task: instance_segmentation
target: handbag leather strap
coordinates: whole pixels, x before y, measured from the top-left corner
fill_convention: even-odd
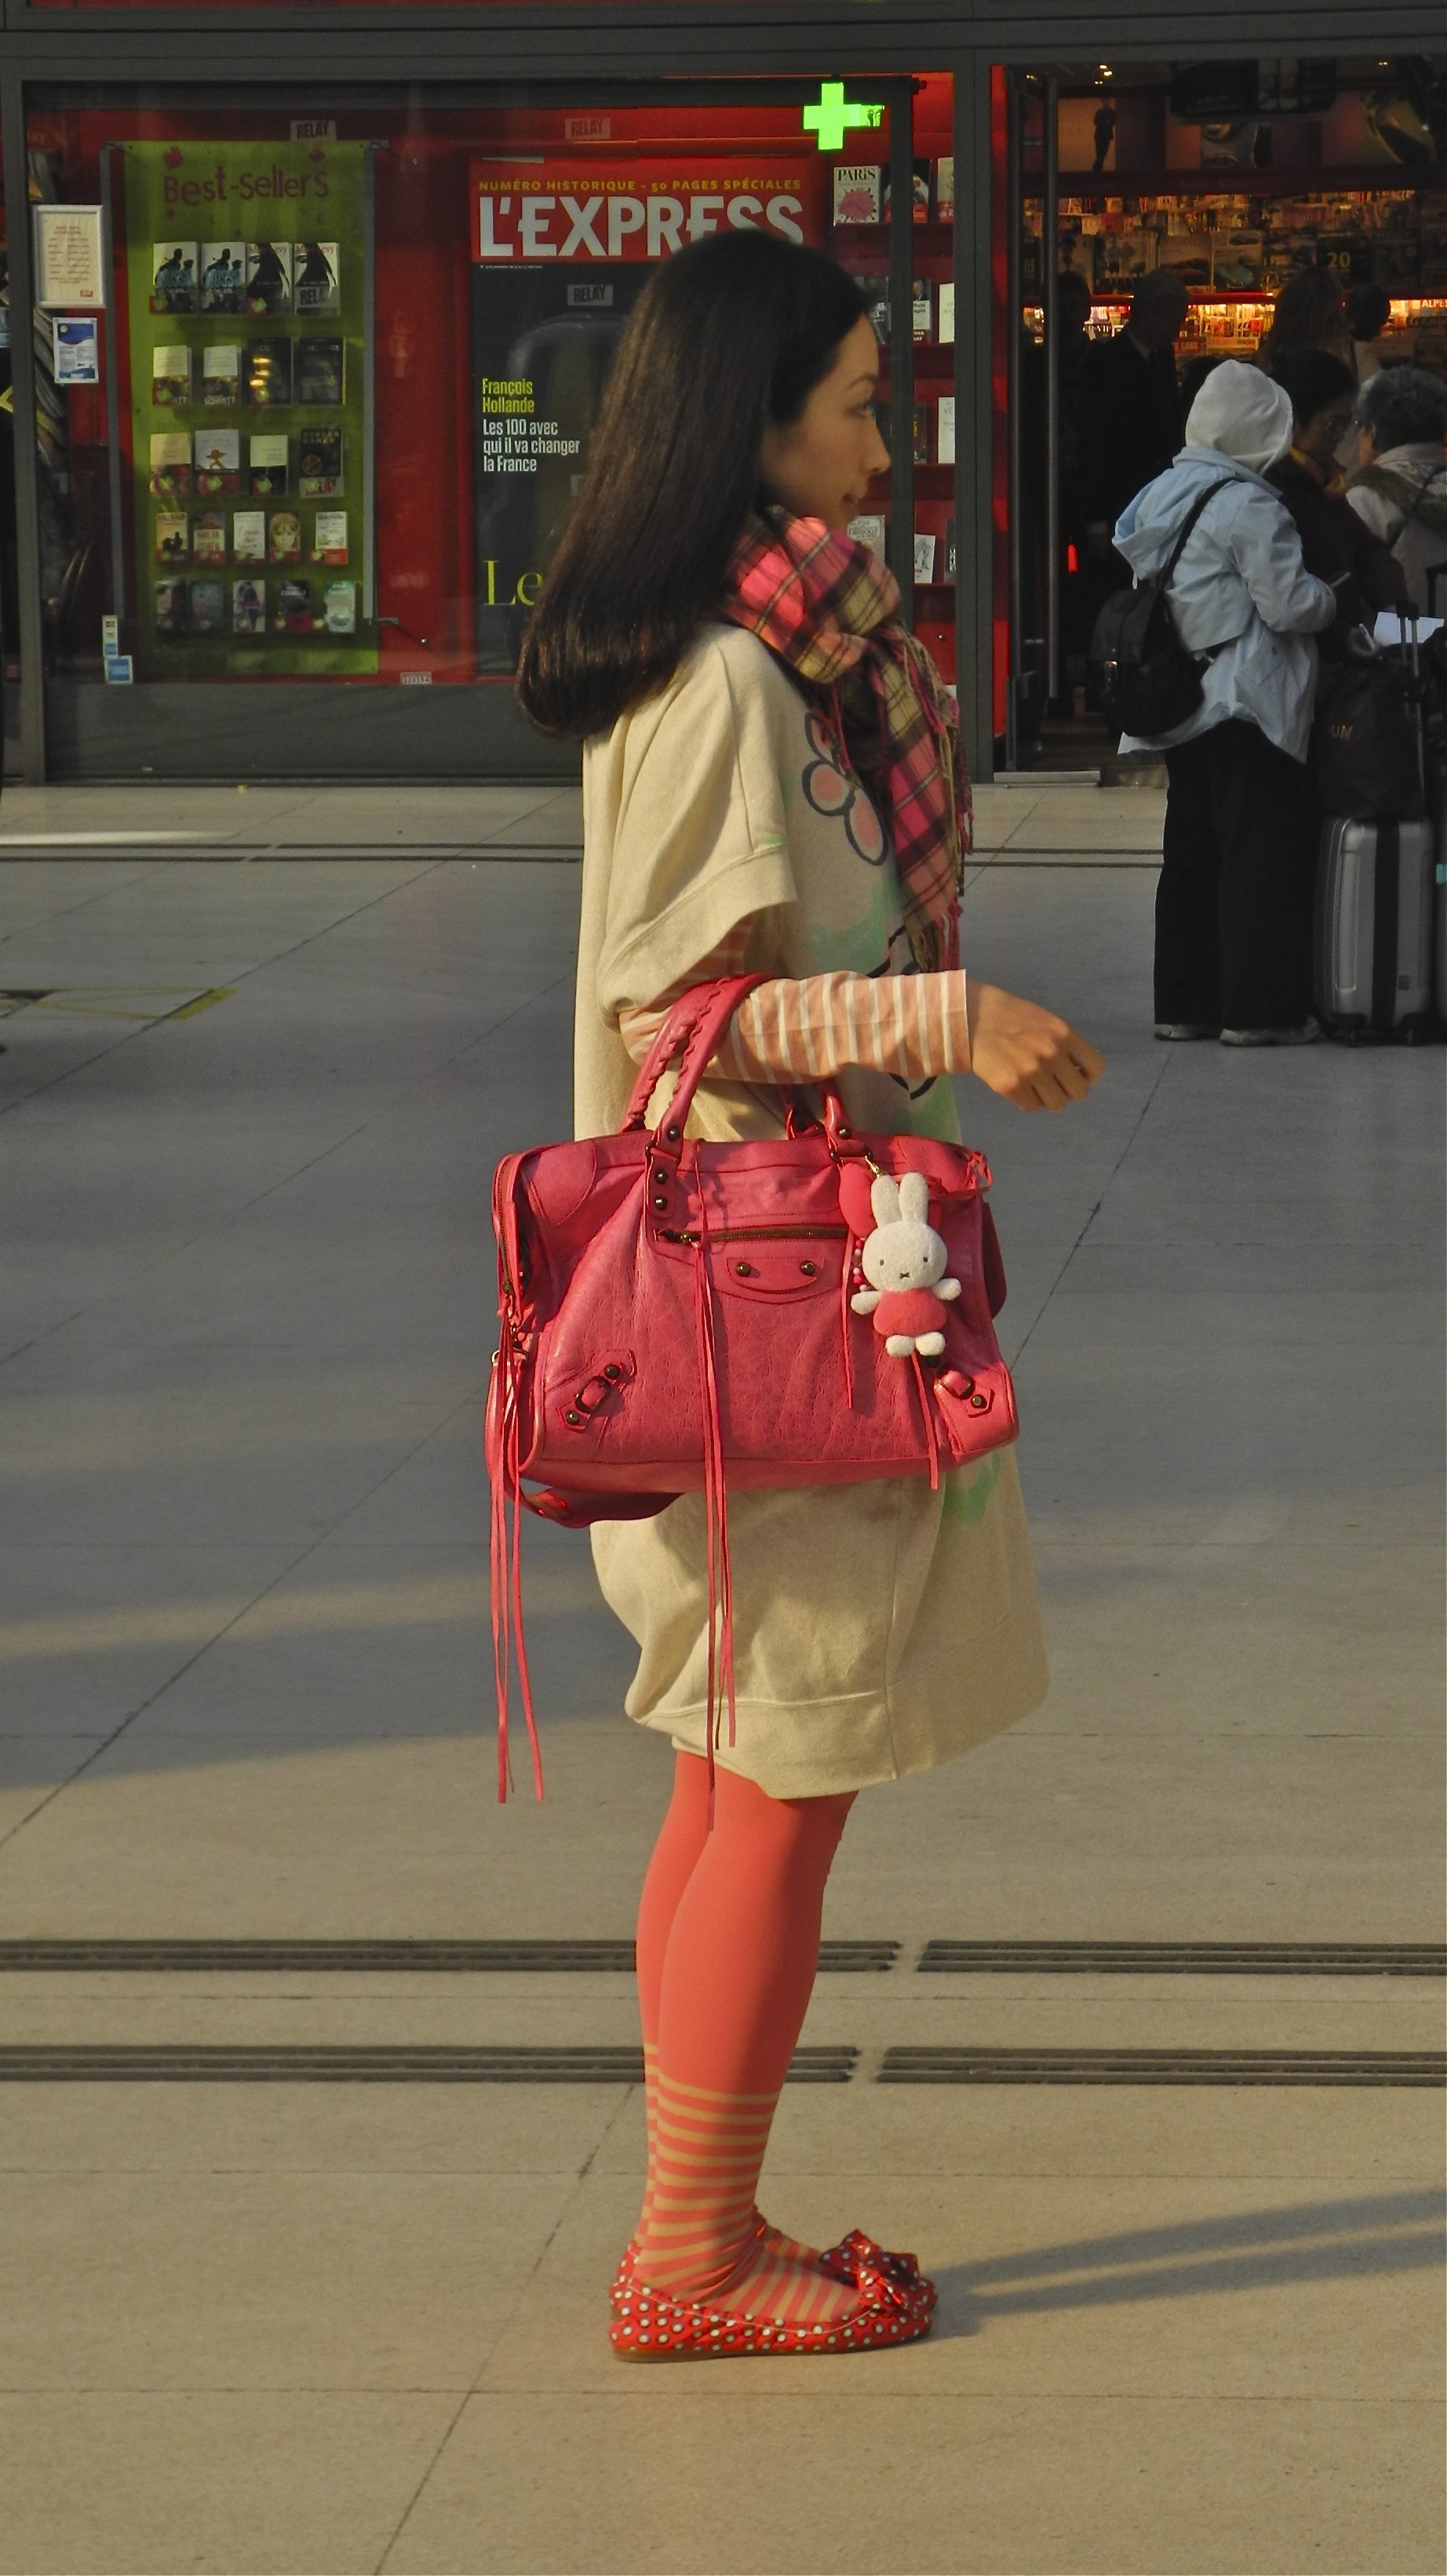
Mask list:
[[[766,974],[754,972],[692,986],[672,1004],[637,1075],[620,1130],[622,1134],[643,1129],[652,1095],[662,1074],[677,1057],[681,1058],[676,1089],[663,1117],[681,1135],[702,1075],[740,1003],[758,986],[772,979]],[[661,1144],[666,1140],[661,1126],[654,1140]]]
[[[765,972],[723,978],[691,987],[671,1007],[637,1075],[619,1133],[637,1132],[646,1126],[648,1108],[659,1079],[676,1057],[680,1059],[676,1089],[652,1134],[653,1149],[674,1161],[702,1076],[720,1044],[735,1011],[751,992],[774,978]],[[814,1086],[824,1103],[826,1132],[832,1142],[850,1136],[838,1087],[827,1078]],[[813,1122],[794,1086],[776,1085],[791,1137]]]

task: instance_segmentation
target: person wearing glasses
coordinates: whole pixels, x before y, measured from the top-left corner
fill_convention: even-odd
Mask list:
[[[1387,545],[1404,573],[1410,606],[1421,613],[1429,611],[1428,572],[1447,561],[1447,381],[1421,367],[1386,367],[1359,389],[1353,416],[1358,452],[1355,472],[1349,475],[1345,498],[1366,527]]]
[[[1299,350],[1279,359],[1274,375],[1293,403],[1292,442],[1287,455],[1267,472],[1298,527],[1306,570],[1337,588],[1339,626],[1370,625],[1379,609],[1403,611],[1409,603],[1407,574],[1384,541],[1348,501],[1338,453],[1351,430],[1358,395],[1350,367],[1327,351]],[[1323,649],[1329,651],[1333,629],[1321,638]]]

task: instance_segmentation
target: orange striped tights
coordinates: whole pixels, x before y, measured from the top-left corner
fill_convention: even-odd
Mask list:
[[[717,1770],[714,1830],[707,1831],[707,1764],[699,1756],[677,1754],[674,1792],[646,1877],[638,1920],[637,1969],[648,2100],[648,2184],[637,2237],[639,2278],[655,2287],[794,2323],[828,2322],[857,2305],[857,2292],[819,2272],[817,2252],[763,2225],[756,2205],[757,2184],[774,2111],[805,2013],[817,1965],[823,1890],[854,1796],[777,1801],[734,1773]]]

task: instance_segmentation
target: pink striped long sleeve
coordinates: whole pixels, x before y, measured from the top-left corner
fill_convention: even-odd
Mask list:
[[[966,974],[962,971],[878,977],[842,971],[801,978],[775,978],[760,986],[741,1005],[713,1062],[725,1077],[748,1082],[806,1081],[852,1068],[869,1068],[915,1083],[949,1072],[969,1070],[971,1058]],[[619,1028],[631,1057],[643,1061],[677,991],[646,1007],[630,1007],[619,1014]],[[689,975],[690,984],[743,971],[751,934],[747,921]]]

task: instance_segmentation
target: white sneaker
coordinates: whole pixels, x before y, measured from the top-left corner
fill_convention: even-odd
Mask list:
[[[1299,1046],[1316,1042],[1322,1035],[1320,1026],[1314,1017],[1310,1017],[1298,1026],[1235,1029],[1223,1027],[1220,1034],[1222,1044],[1239,1047]]]

